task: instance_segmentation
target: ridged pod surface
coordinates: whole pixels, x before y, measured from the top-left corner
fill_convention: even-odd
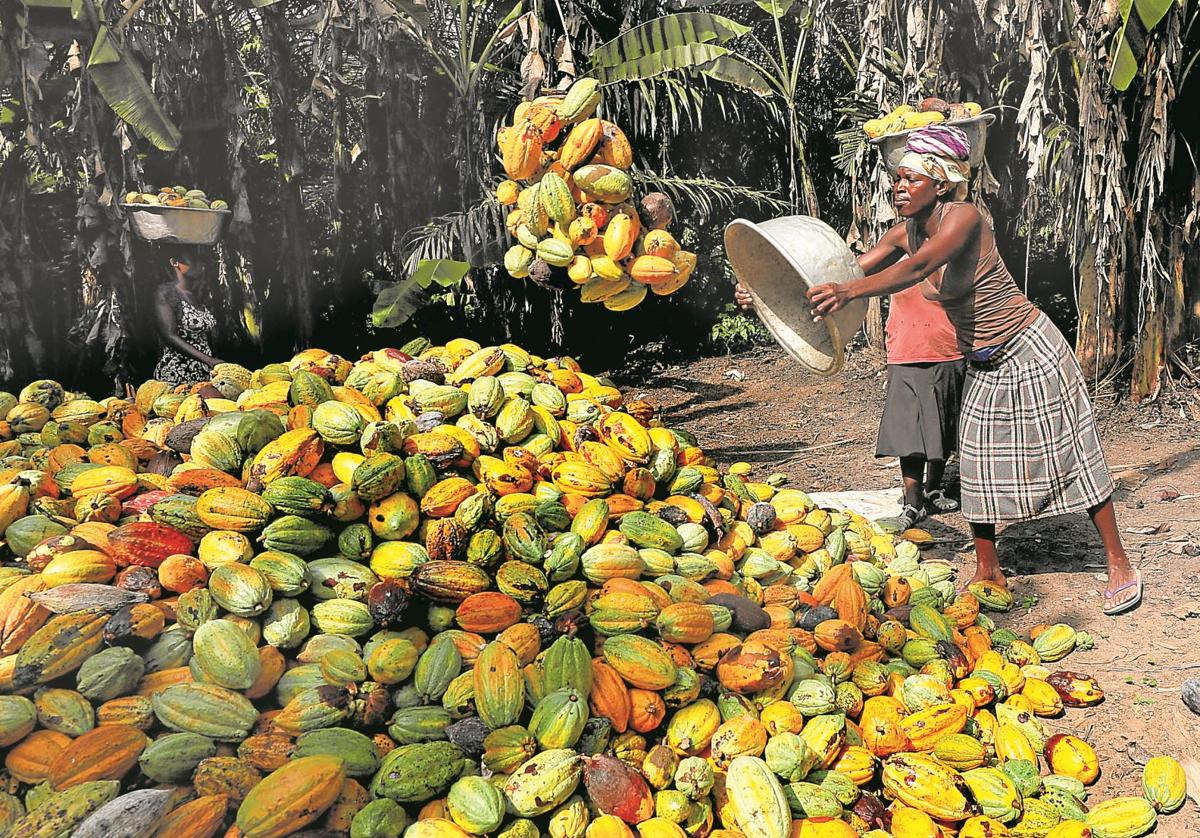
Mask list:
[[[344,777],[343,760],[328,755],[297,758],[273,772],[257,785],[239,806],[236,821],[239,831],[247,838],[280,838],[298,831],[315,820],[333,804],[341,790]]]

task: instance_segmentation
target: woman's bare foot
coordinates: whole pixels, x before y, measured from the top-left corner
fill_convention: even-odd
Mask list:
[[[1128,607],[1141,596],[1139,581],[1136,571],[1130,566],[1126,557],[1110,558],[1108,576],[1108,582],[1104,591],[1104,612],[1109,613],[1118,613]]]
[[[1134,607],[1142,595],[1142,586],[1139,574],[1131,566],[1120,537],[1111,498],[1088,511],[1107,551],[1108,582],[1104,592],[1104,602],[1103,609],[1106,614],[1116,614]]]
[[[989,581],[1006,588],[1008,587],[1007,580],[1004,574],[998,569],[991,572],[987,572],[978,568],[975,574],[970,581],[970,583],[985,581]]]
[[[1007,579],[1004,575],[998,568],[993,571],[983,568],[977,566],[977,570],[972,578],[960,587],[959,593],[963,593],[967,592],[970,585],[979,582],[988,581],[1008,589]]]
[[[977,567],[970,583],[985,581],[990,581],[1007,588],[1007,581],[1001,569],[995,545],[996,535],[994,524],[985,524],[972,522],[971,525],[976,553]]]

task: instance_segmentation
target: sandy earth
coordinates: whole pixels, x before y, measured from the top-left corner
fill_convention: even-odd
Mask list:
[[[1008,527],[998,540],[1001,559],[1021,606],[997,621],[1020,631],[1041,623],[1065,622],[1095,635],[1096,649],[1068,657],[1062,667],[1094,675],[1107,693],[1106,702],[1091,710],[1071,710],[1061,719],[1048,720],[1050,729],[1084,736],[1099,752],[1103,770],[1092,799],[1140,793],[1140,762],[1157,753],[1200,759],[1200,721],[1180,701],[1180,684],[1186,678],[1200,678],[1200,393],[1177,390],[1159,404],[1139,409],[1118,402],[1111,388],[1100,388],[1097,404],[1106,455],[1118,482],[1117,515],[1132,562],[1142,571],[1147,593],[1139,610],[1111,619],[1100,612],[1105,567],[1099,539],[1085,515],[1059,517]],[[664,420],[694,432],[707,451],[725,465],[741,460],[752,463],[759,480],[777,471],[789,476],[789,485],[813,491],[899,487],[898,463],[874,460],[874,440],[883,401],[884,378],[879,360],[864,350],[852,356],[846,370],[828,381],[810,374],[773,348],[614,376],[628,394],[647,397],[662,408]],[[967,525],[960,515],[947,515],[924,523],[938,541],[930,550],[970,571],[974,568]],[[1190,801],[1181,813],[1161,819],[1156,836],[1200,836],[1200,812]]]

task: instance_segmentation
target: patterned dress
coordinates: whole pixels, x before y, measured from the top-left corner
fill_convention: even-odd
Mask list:
[[[206,308],[195,304],[176,295],[172,305],[175,315],[176,331],[180,338],[199,351],[210,356],[214,353],[208,340],[217,325],[215,316]],[[154,372],[155,378],[173,385],[189,384],[210,379],[210,369],[206,364],[182,353],[170,346],[165,346]]]

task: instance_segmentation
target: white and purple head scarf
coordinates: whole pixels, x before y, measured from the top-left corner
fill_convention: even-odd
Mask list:
[[[935,124],[912,132],[906,141],[906,153],[900,162],[898,168],[905,168],[935,180],[956,183],[964,183],[968,181],[970,170],[969,164],[970,144],[965,132],[955,127]]]

